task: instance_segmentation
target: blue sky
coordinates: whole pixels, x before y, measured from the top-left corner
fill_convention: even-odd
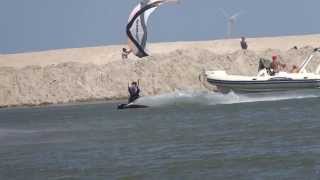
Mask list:
[[[128,16],[131,10],[138,2],[138,0],[0,0],[0,53],[11,53],[35,51],[52,49],[71,48],[91,46],[96,46],[126,43],[125,28]],[[177,5],[165,5],[158,9],[151,17],[149,21],[149,41],[154,42],[174,41],[207,40],[220,39],[225,37],[226,31],[226,21],[219,10],[220,8],[224,9],[230,14],[243,10],[245,13],[240,16],[237,22],[235,36],[247,36],[251,37],[301,34],[320,33],[319,10],[320,4],[320,0],[309,0],[305,1],[297,0],[181,0],[181,3]]]

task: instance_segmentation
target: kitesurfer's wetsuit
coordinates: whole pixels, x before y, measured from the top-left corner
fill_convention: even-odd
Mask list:
[[[129,96],[130,94],[129,98],[128,103],[130,103],[134,101],[140,97],[139,92],[140,94],[140,90],[138,86],[133,85],[129,87],[128,86]]]

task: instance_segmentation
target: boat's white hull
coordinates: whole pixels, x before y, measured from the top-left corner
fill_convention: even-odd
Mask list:
[[[218,90],[223,92],[227,92],[231,90],[235,92],[261,92],[280,91],[284,91],[304,89],[312,89],[320,87],[320,77],[315,76],[312,74],[284,74],[275,76],[263,77],[238,76],[229,75],[222,71],[212,71],[207,74],[207,81],[211,84],[216,86]]]
[[[227,92],[231,90],[233,91],[248,92],[259,92],[282,91],[294,90],[305,89],[312,89],[320,87],[320,66],[319,64],[314,73],[308,73],[306,70],[307,65],[308,65],[315,55],[315,53],[320,53],[320,48],[316,48],[311,54],[299,67],[295,73],[280,72],[276,73],[270,73],[266,67],[260,70],[257,76],[249,76],[229,75],[224,71],[206,71],[205,73],[207,80],[210,84],[214,85],[221,91],[225,91]]]

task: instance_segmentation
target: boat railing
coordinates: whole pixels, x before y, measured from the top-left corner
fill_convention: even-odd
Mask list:
[[[306,68],[307,66],[311,61],[314,57],[315,55],[315,53],[319,53],[320,52],[320,48],[315,48],[311,54],[309,54],[311,55],[307,57],[300,66],[299,68],[299,72],[297,73],[306,73]],[[320,63],[317,68],[315,73],[319,74],[320,70]]]
[[[316,70],[316,74],[320,74],[320,64],[319,64]]]

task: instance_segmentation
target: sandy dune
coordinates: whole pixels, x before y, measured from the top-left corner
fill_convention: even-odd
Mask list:
[[[115,46],[96,47],[84,48],[80,48],[60,50],[55,50],[40,52],[5,55],[0,55],[0,66],[22,67],[32,65],[44,66],[68,62],[91,63],[100,65],[103,64],[107,64],[111,62],[121,60],[120,53],[121,53],[121,49],[125,45],[119,45]],[[199,41],[200,42],[183,42],[161,43],[149,44],[148,50],[154,54],[170,53],[176,50],[191,49],[197,48],[198,49],[207,50],[216,54],[221,54],[232,53],[239,50],[239,39],[231,39],[229,40]],[[320,34],[318,35],[290,36],[284,37],[251,38],[247,39],[249,46],[249,50],[257,52],[264,51],[268,49],[276,49],[281,51],[285,51],[295,46],[302,47],[309,46],[316,47],[320,45]],[[137,58],[131,57],[133,59]]]
[[[224,69],[231,73],[244,74],[256,74],[258,58],[262,57],[269,58],[274,54],[278,54],[281,60],[289,65],[298,64],[309,54],[314,47],[320,47],[320,35],[307,35],[303,36],[296,36],[265,38],[248,38],[249,51],[241,51],[238,39],[197,42],[180,42],[151,44],[148,49],[153,54],[148,58],[138,59],[132,56],[124,62],[120,56],[121,46],[113,46],[71,49],[8,55],[0,55],[0,106],[35,105],[50,103],[61,103],[99,99],[118,99],[127,97],[127,83],[132,80],[140,79],[144,95],[152,95],[179,90],[207,90],[199,80],[199,74],[205,69]],[[294,46],[299,46],[298,50],[290,49]]]

